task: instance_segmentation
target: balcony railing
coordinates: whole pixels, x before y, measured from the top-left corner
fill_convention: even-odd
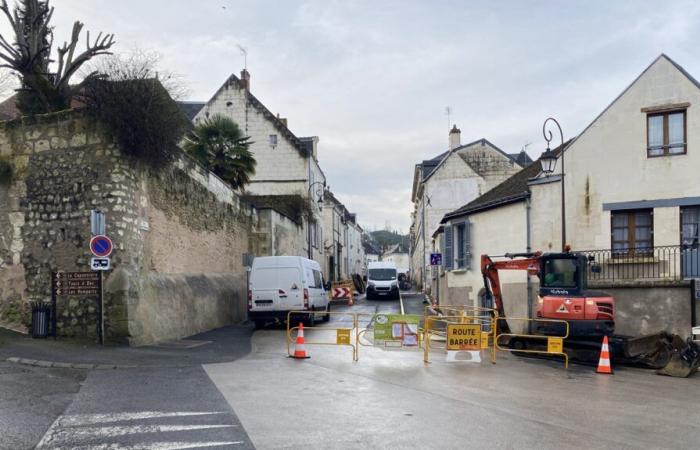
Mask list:
[[[677,282],[693,278],[700,278],[700,251],[698,246],[679,246],[660,246],[651,248],[637,249],[632,252],[624,252],[609,250],[590,250],[581,252],[589,257],[588,276],[590,283],[604,283],[644,281],[655,282]]]

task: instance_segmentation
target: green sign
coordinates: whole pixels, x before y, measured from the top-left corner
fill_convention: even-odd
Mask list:
[[[387,341],[395,341],[403,345],[412,346],[418,345],[417,337],[420,319],[420,316],[416,315],[386,314],[379,314],[375,316],[374,327],[374,343],[382,345]]]

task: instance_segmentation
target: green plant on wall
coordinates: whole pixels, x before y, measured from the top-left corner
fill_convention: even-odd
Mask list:
[[[255,172],[256,162],[249,148],[252,143],[243,133],[238,125],[231,119],[221,115],[214,115],[198,125],[187,135],[184,146],[186,151],[206,168],[214,173],[235,189],[241,189],[250,182],[250,178]]]

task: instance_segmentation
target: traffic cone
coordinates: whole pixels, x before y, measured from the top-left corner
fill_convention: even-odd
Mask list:
[[[609,347],[608,342],[608,337],[604,335],[599,362],[596,373],[605,374],[613,374],[612,369],[610,361]]]
[[[296,338],[294,354],[291,358],[302,359],[306,359],[311,358],[306,354],[304,336],[303,324],[301,321],[299,324],[297,338]]]

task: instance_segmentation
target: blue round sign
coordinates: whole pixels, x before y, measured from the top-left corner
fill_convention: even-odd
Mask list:
[[[106,236],[102,235],[98,235],[92,237],[90,241],[90,249],[93,254],[97,257],[107,257],[112,253],[113,247],[112,241]]]

